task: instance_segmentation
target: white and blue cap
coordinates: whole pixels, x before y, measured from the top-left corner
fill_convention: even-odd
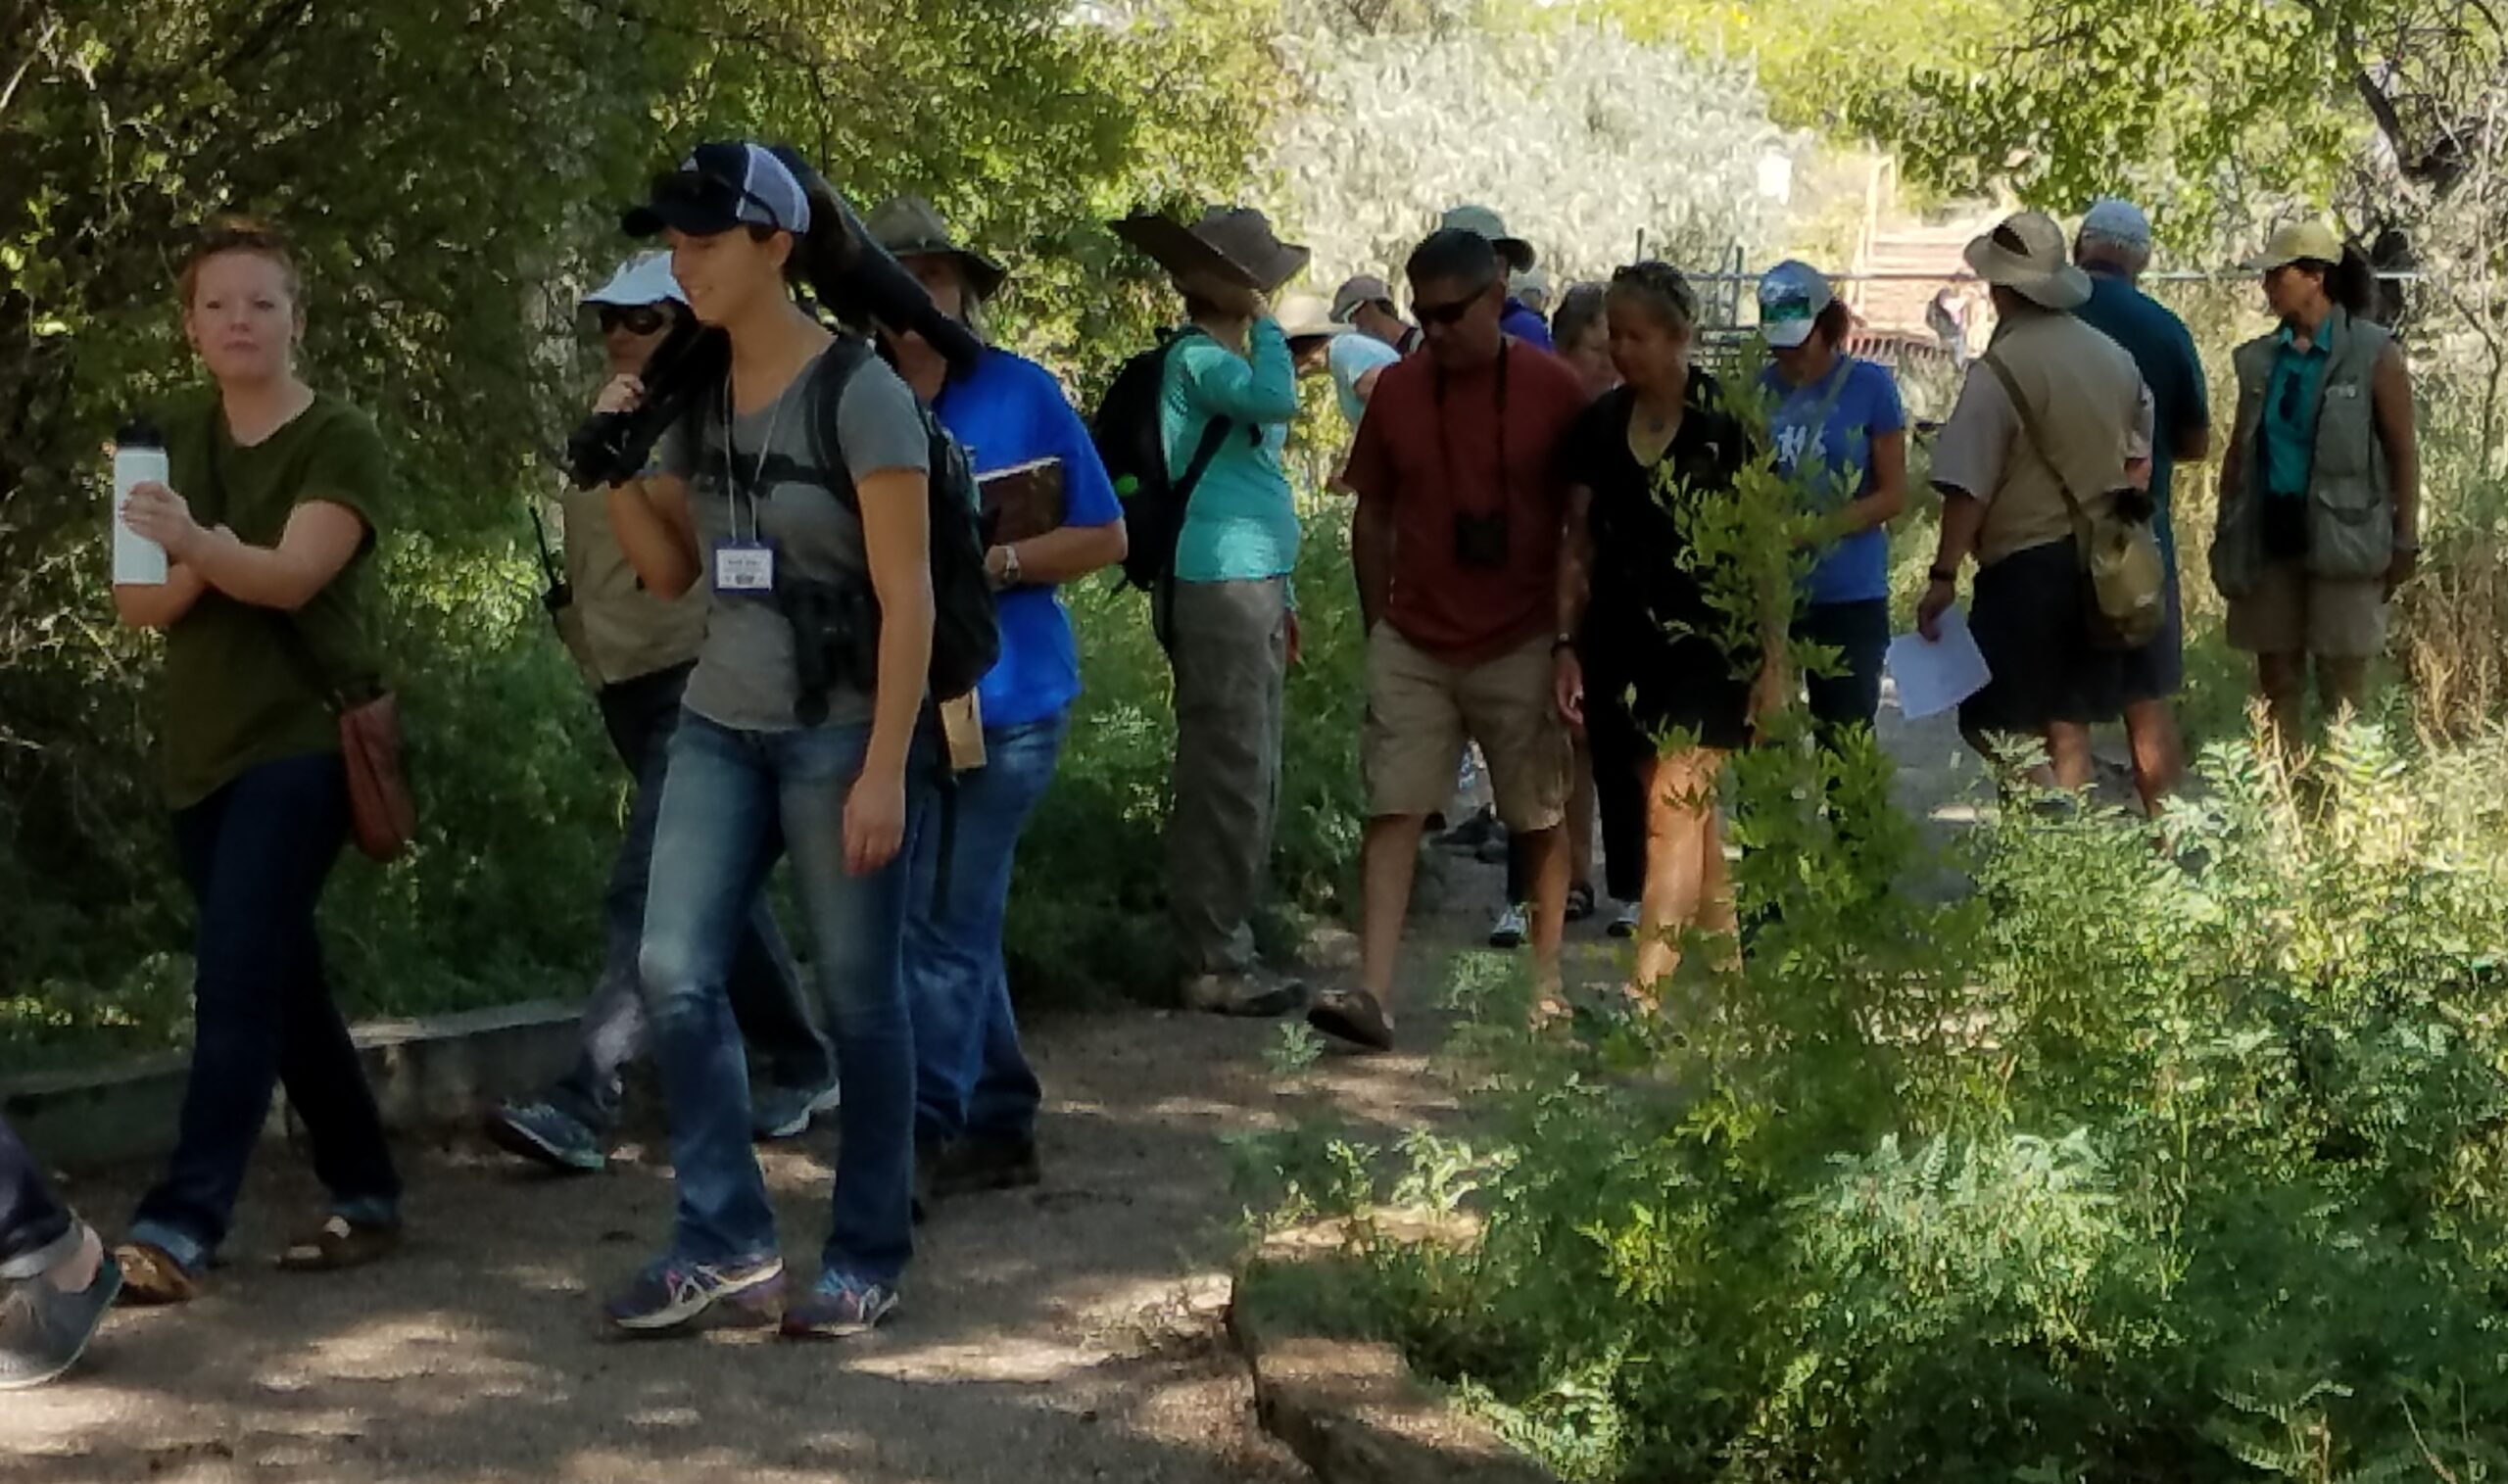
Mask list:
[[[653,252],[635,256],[622,264],[604,284],[585,295],[581,302],[584,307],[637,308],[688,302],[671,269],[670,254],[663,252]]]
[[[2093,204],[2085,215],[2081,226],[2081,235],[2099,237],[2131,249],[2146,252],[2152,247],[2152,229],[2146,215],[2137,206],[2117,198],[2103,198]]]
[[[1835,302],[1835,295],[1825,275],[1803,262],[1790,260],[1774,265],[1761,278],[1758,287],[1759,324],[1763,337],[1773,349],[1790,350],[1803,346],[1811,336],[1819,315]]]
[[[812,218],[807,193],[795,171],[765,146],[748,141],[712,142],[698,146],[676,171],[655,178],[650,201],[625,213],[621,225],[630,236],[651,237],[668,229],[699,237],[718,235],[741,225],[756,225],[799,235],[807,233]]]

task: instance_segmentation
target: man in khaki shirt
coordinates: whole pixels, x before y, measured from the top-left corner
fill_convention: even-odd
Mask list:
[[[2017,215],[1970,244],[1966,260],[1989,286],[1999,318],[1987,359],[2000,363],[2028,404],[2035,436],[1994,366],[1983,359],[1969,368],[1960,398],[1934,444],[1932,479],[1945,498],[1940,548],[1919,611],[1919,632],[1936,638],[1940,617],[1954,603],[1959,570],[1971,553],[1979,560],[1969,623],[1993,678],[1959,708],[1962,733],[1991,758],[1995,735],[2021,734],[2043,742],[2050,764],[2037,781],[2067,790],[2089,783],[2089,726],[2121,714],[2124,693],[2124,655],[2093,646],[2067,486],[2094,518],[2107,513],[2114,493],[2146,471],[2152,421],[2152,401],[2129,353],[2069,312],[2090,298],[2090,280],[2071,261],[2062,229],[2050,217],[2031,211]]]
[[[513,1154],[565,1172],[603,1169],[620,1111],[623,1069],[643,1053],[647,1033],[638,968],[648,878],[671,738],[680,716],[681,696],[706,630],[705,595],[701,586],[677,600],[648,593],[621,551],[607,514],[605,490],[566,491],[559,498],[563,565],[543,547],[542,558],[552,586],[546,599],[565,643],[594,688],[612,743],[634,778],[626,828],[605,892],[605,963],[583,1022],[583,1048],[576,1067],[538,1099],[504,1102],[486,1120],[489,1138]],[[793,1137],[837,1100],[833,1053],[808,1012],[796,964],[762,895],[737,953],[727,987],[736,1017],[762,1069],[752,1098],[755,1131],[760,1138]],[[633,260],[582,303],[598,315],[609,380],[639,371],[686,309],[664,252]]]

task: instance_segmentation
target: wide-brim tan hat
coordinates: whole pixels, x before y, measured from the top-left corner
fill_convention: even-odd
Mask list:
[[[2246,261],[2242,266],[2249,272],[2269,272],[2302,261],[2338,264],[2345,256],[2340,239],[2330,226],[2318,220],[2290,224],[2276,232],[2264,252]]]
[[[2072,263],[2062,228],[2048,215],[2035,211],[2016,214],[1986,234],[1971,241],[1962,257],[1969,266],[1988,284],[2008,288],[2021,297],[2050,310],[2070,311],[2089,301],[2092,291],[2091,278]]]
[[[1328,304],[1319,296],[1306,293],[1292,294],[1282,300],[1275,311],[1275,317],[1285,338],[1294,341],[1334,338],[1352,333],[1352,327],[1331,318]]]
[[[997,261],[956,242],[937,209],[927,199],[902,195],[882,205],[868,219],[864,228],[891,256],[901,260],[914,257],[943,256],[956,260],[966,276],[969,288],[978,300],[991,300],[1009,279],[1008,269]]]
[[[1190,227],[1156,213],[1141,213],[1110,224],[1114,232],[1179,277],[1212,272],[1269,295],[1306,269],[1312,254],[1306,247],[1280,242],[1266,215],[1255,209],[1211,207]]]

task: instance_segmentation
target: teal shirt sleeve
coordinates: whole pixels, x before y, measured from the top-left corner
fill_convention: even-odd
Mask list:
[[[1243,358],[1208,337],[1195,337],[1176,350],[1182,386],[1188,401],[1197,410],[1246,424],[1284,424],[1294,420],[1299,410],[1295,372],[1286,339],[1276,321],[1268,317],[1256,321],[1249,334],[1248,355]]]

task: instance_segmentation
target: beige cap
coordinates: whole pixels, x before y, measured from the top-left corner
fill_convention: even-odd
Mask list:
[[[1274,316],[1285,337],[1291,340],[1327,339],[1351,333],[1351,326],[1332,320],[1328,305],[1321,297],[1307,293],[1289,295],[1278,305]]]
[[[2262,272],[2275,270],[2303,261],[2338,263],[2343,259],[2343,246],[2332,228],[2320,220],[2290,224],[2276,232],[2263,253],[2247,260],[2243,265],[2247,271]]]

